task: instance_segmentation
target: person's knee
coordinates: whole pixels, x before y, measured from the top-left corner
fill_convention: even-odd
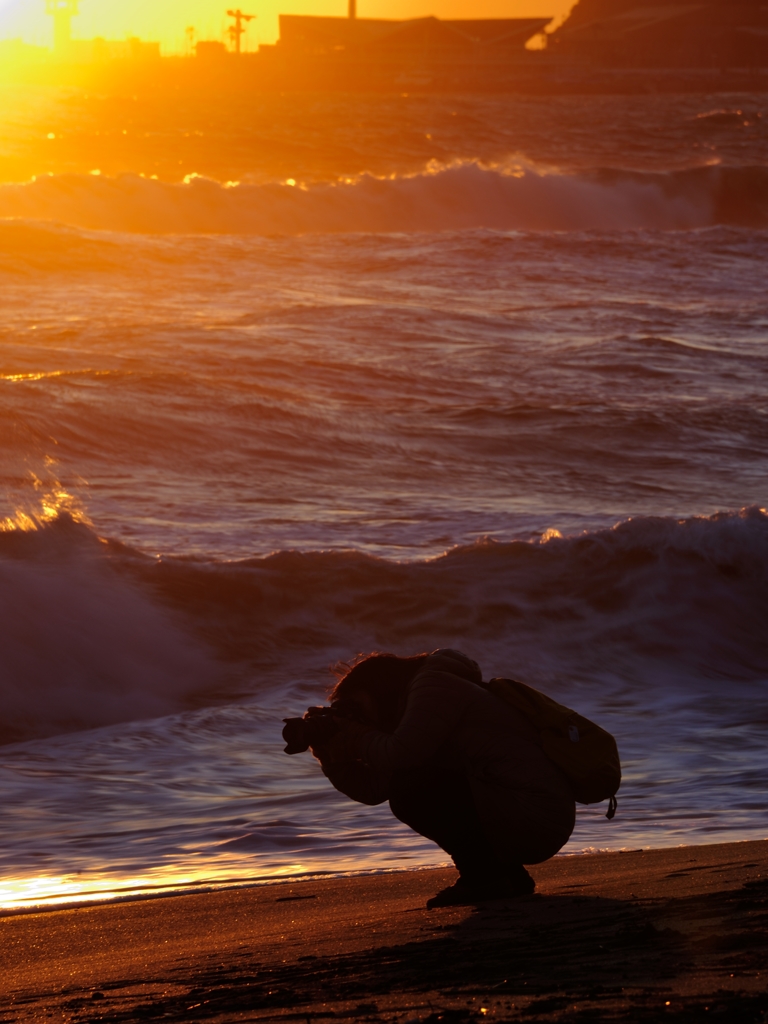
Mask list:
[[[406,824],[413,826],[412,821],[432,816],[436,807],[440,806],[445,800],[450,787],[447,779],[436,777],[434,772],[428,767],[407,774],[399,773],[393,777],[390,792],[390,807],[395,817]]]
[[[391,811],[395,818],[417,831],[420,831],[419,825],[423,820],[428,811],[428,807],[416,792],[401,791],[391,795],[389,803]]]

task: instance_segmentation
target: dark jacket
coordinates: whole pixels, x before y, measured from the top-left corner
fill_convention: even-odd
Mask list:
[[[362,759],[322,765],[326,775],[337,789],[361,803],[376,804],[388,799],[393,774],[418,770],[421,765],[439,763],[454,772],[457,768],[468,778],[480,819],[491,842],[499,854],[523,863],[537,863],[550,857],[566,843],[575,825],[575,802],[565,775],[542,752],[535,731],[519,713],[481,686],[481,671],[475,662],[453,650],[440,650],[431,655],[410,685],[404,714],[394,733],[371,731],[361,739]]]

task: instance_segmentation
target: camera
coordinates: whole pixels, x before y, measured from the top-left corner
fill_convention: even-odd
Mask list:
[[[304,752],[311,746],[328,742],[338,731],[339,727],[335,718],[354,718],[353,709],[346,706],[345,700],[338,700],[330,707],[311,707],[303,717],[284,719],[283,738],[286,742],[285,753],[291,755]]]

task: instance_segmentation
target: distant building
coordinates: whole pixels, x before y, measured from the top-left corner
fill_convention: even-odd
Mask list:
[[[71,40],[71,19],[78,14],[78,0],[46,0],[45,8],[47,14],[53,18],[53,33],[54,51],[57,56],[64,56]]]
[[[53,18],[54,36],[54,54],[57,59],[76,64],[87,64],[117,59],[148,60],[160,58],[160,44],[156,42],[145,42],[136,37],[123,40],[107,40],[99,37],[88,40],[73,39],[71,33],[71,19],[79,13],[79,0],[46,0],[46,13]]]
[[[114,60],[153,60],[160,58],[160,44],[156,42],[145,42],[137,38],[130,38],[126,40],[109,40],[99,37],[88,40],[71,39],[64,51],[56,54],[69,62],[81,64]]]
[[[224,43],[219,41],[198,41],[195,47],[195,54],[197,58],[207,62],[220,60],[226,57],[228,52]]]
[[[319,57],[348,57],[373,60],[411,59],[421,61],[458,59],[462,61],[498,61],[523,52],[527,42],[542,31],[551,19],[546,17],[513,19],[446,20],[430,17],[405,20],[364,19],[355,17],[351,9],[349,18],[287,15],[279,15],[280,37],[276,48],[285,54]]]
[[[768,0],[707,0],[696,4],[673,0],[579,0],[566,21],[550,38],[550,52],[604,66],[623,67],[740,67],[751,68],[768,66]]]

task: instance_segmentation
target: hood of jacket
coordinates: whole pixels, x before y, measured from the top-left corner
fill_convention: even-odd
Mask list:
[[[421,668],[416,678],[427,672],[433,672],[448,673],[456,676],[478,685],[482,683],[482,673],[477,663],[462,653],[452,649],[438,649],[429,656]]]

